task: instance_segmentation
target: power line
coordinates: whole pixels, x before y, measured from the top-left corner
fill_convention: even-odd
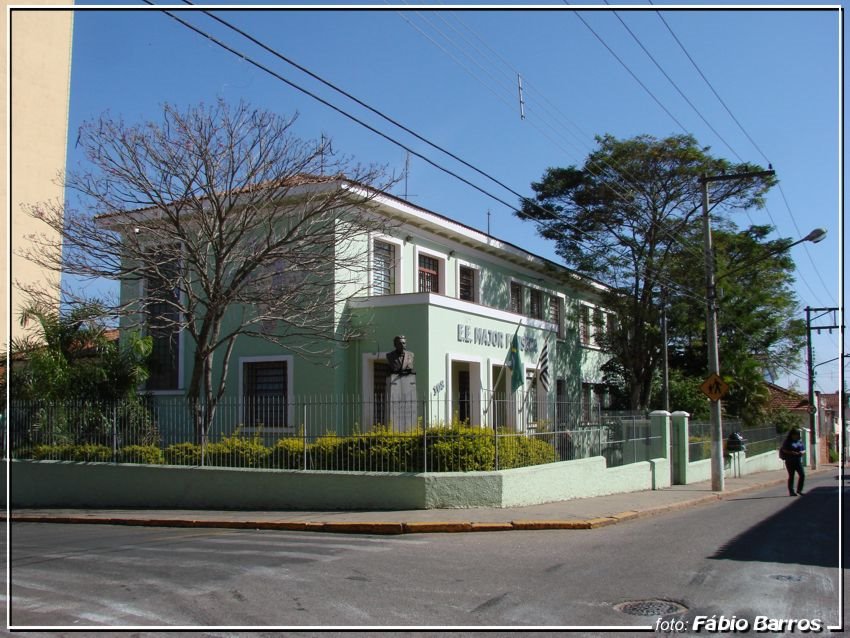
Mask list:
[[[660,12],[656,10],[655,12],[665,25],[672,36],[694,67],[747,138],[767,162],[772,165],[765,154],[734,115],[684,46]],[[671,83],[685,100],[697,113],[709,127],[739,160],[743,161],[739,155],[702,115],[678,87],[623,20],[615,10],[614,14],[647,55]],[[834,300],[811,256],[808,247],[804,246],[804,250],[812,266],[817,277],[828,294],[829,298]],[[576,14],[581,20],[612,54],[631,74],[631,71],[595,31],[589,27],[588,23],[576,12]],[[780,183],[779,190],[798,235],[802,235],[783,190]],[[765,206],[765,210],[775,231],[778,231],[778,226],[769,208]],[[817,296],[805,280],[802,280],[816,299]],[[748,211],[745,211],[752,225],[754,223]],[[609,0],[603,0],[607,5]],[[565,4],[570,4],[565,0],[564,0]]]
[[[201,11],[223,25],[231,29],[265,50],[348,98],[408,133],[480,174],[510,192],[522,201],[530,204],[543,212],[550,213],[531,200],[522,195],[499,180],[462,159],[453,153],[437,145],[390,117],[321,77],[253,37],[237,27],[205,10]],[[519,212],[518,210],[499,199],[494,197],[498,201]],[[624,195],[615,191],[623,201],[628,201]],[[573,226],[573,230],[581,234],[587,234]],[[536,220],[538,224],[545,226],[546,222],[541,220]],[[432,164],[436,165],[423,156],[416,154]],[[619,170],[608,165],[611,169],[620,174]],[[188,0],[183,0],[188,4],[193,4]],[[669,236],[676,242],[676,237]],[[489,194],[479,188],[479,191]]]
[[[687,134],[690,134],[687,129],[670,111],[661,101],[637,76],[631,69],[593,28],[589,24],[581,15],[580,12],[574,11],[573,13],[612,55],[625,69],[639,85],[680,128]],[[563,0],[564,4],[570,5],[567,0]]]
[[[251,58],[196,27],[175,16],[166,9],[163,13],[233,54],[334,110],[425,161],[433,166],[479,191],[515,211],[520,212],[517,208],[453,172],[437,164],[423,155],[414,151],[388,135],[366,124],[357,118],[257,62]],[[337,91],[426,143],[460,162],[496,183],[537,208],[558,219],[556,215],[517,193],[495,178],[433,143],[389,117],[296,63],[229,23],[203,10],[204,13],[292,65]],[[643,273],[653,277],[659,282],[699,301],[703,301],[704,297],[677,283],[671,281],[645,267]],[[545,227],[546,222],[542,220],[537,221]],[[573,227],[578,232],[584,234],[579,228]],[[627,258],[625,254],[620,254],[620,258]],[[184,0],[187,4],[191,4],[188,0]]]
[[[190,24],[163,8],[164,13],[184,26],[252,65],[319,102],[401,148],[447,174],[457,179],[508,208],[517,212],[522,212],[511,204],[410,148],[401,142],[371,126],[354,116],[270,69],[204,31]],[[343,94],[423,141],[490,179],[518,197],[546,213],[555,216],[552,212],[541,207],[491,176],[419,135],[319,77],[303,67],[297,65],[280,54],[223,20],[211,15],[205,10],[201,10],[221,23],[231,28],[258,45]],[[150,5],[152,0],[143,0]],[[584,232],[575,227],[576,232]],[[188,5],[190,0],[184,0]]]
[[[589,155],[584,168],[588,173],[597,177],[613,177],[614,182],[609,181],[608,186],[618,198],[627,204],[631,203],[631,194],[642,189],[635,185],[638,181],[629,171],[619,167],[614,167],[604,159],[598,160]],[[496,92],[482,80],[481,76],[473,73],[450,52],[402,15],[403,19],[410,24],[448,55],[466,71],[491,91]],[[650,221],[651,225],[668,237],[674,243],[679,243],[696,257],[702,259],[702,252],[693,247],[681,243],[680,239],[658,221]],[[530,124],[559,148],[566,150],[549,133],[549,129],[557,135],[560,129],[545,121],[547,130],[543,130],[532,118]],[[472,31],[468,26],[463,25],[510,70],[512,75],[520,73],[500,55],[489,47],[483,39]],[[451,39],[430,21],[426,22],[447,41],[451,43]],[[572,126],[581,129],[554,107],[557,113]],[[450,26],[455,33],[459,33],[446,20],[441,17],[442,21]],[[469,53],[461,49],[461,53],[471,59]],[[476,60],[472,60],[480,69],[484,67]],[[541,95],[545,103],[551,104],[542,93]],[[481,52],[481,49],[473,44],[475,50]],[[484,71],[492,78],[493,74],[486,70]],[[512,92],[514,88],[508,88],[508,92]],[[461,35],[466,42],[470,41]],[[580,131],[587,136],[587,132]]]
[[[621,17],[618,11],[613,11],[615,16],[626,30],[649,58],[679,94],[691,108],[702,120],[717,137],[732,153],[742,164],[744,161],[740,156],[715,128],[711,124],[699,110],[691,101],[650,52],[643,43]],[[608,0],[604,2],[608,5]]]
[[[731,110],[702,71],[693,58],[669,25],[660,12],[656,10],[655,12],[667,28],[671,35],[677,43],[698,73],[730,116],[754,147],[768,164],[772,164],[765,154],[734,115]],[[653,4],[652,0],[648,0],[650,4]]]
[[[734,122],[756,150],[768,164],[772,164],[768,157],[735,115],[697,63],[660,11],[654,11],[696,71]],[[812,258],[808,247],[804,245],[804,250],[812,266],[817,277],[828,294],[828,298],[834,302],[833,292],[829,290]],[[780,183],[778,188],[792,222],[798,235],[803,236],[801,232],[792,211],[789,203]],[[765,207],[774,229],[778,227],[769,209]],[[805,283],[816,299],[818,295]],[[651,5],[653,0],[648,0]]]

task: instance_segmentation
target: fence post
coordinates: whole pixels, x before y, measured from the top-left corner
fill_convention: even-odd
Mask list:
[[[113,402],[112,419],[112,459],[113,463],[117,463],[117,451],[118,447],[117,442],[117,407]]]
[[[304,409],[304,414],[302,428],[302,470],[307,470],[307,460],[308,456],[307,451],[308,440],[307,429],[307,406],[305,400]]]
[[[495,468],[494,466],[495,471],[499,471],[499,455],[498,436],[498,432],[495,421],[494,423],[493,429],[494,431],[494,448],[495,454],[494,458]]]
[[[200,410],[200,425],[202,433],[201,442],[201,467],[205,467],[205,452],[207,436],[207,429],[205,421],[204,409],[204,405],[201,403]]]
[[[427,432],[430,415],[428,400],[424,400],[422,409],[424,416],[422,424],[423,426],[423,473],[427,473],[428,469],[427,464]]]
[[[673,484],[685,485],[689,482],[687,478],[689,459],[689,413],[682,411],[676,411],[671,414],[673,437],[672,459],[673,465]]]
[[[650,413],[650,420],[651,424],[650,431],[656,431],[660,432],[661,440],[661,451],[663,458],[667,461],[666,476],[659,476],[657,472],[654,472],[653,481],[653,489],[659,489],[662,487],[669,487],[672,483],[672,457],[670,448],[671,440],[671,414],[665,410],[659,410]]]

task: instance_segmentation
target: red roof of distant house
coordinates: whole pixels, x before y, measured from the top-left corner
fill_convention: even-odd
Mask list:
[[[808,398],[802,394],[779,386],[771,383],[766,383],[770,394],[769,405],[769,409],[785,408],[791,411],[807,411],[809,404]]]

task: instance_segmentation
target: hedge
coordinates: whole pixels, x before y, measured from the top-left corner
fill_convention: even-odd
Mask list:
[[[260,436],[247,437],[234,435],[207,444],[203,454],[203,465],[225,467],[342,471],[420,472],[425,469],[425,455],[428,471],[488,471],[496,469],[497,447],[492,430],[453,425],[428,429],[424,438],[422,430],[397,434],[381,427],[370,433],[346,436],[324,435],[308,443],[298,437],[281,438],[271,445],[266,445]],[[108,462],[200,466],[202,462],[202,450],[199,444],[185,442],[170,445],[162,449],[153,445],[131,445],[119,448],[114,458],[111,447],[96,445],[39,445],[25,451],[35,460],[97,461]],[[498,469],[506,469],[549,463],[559,460],[555,448],[545,441],[525,436],[498,437]],[[17,458],[24,458],[18,450]]]

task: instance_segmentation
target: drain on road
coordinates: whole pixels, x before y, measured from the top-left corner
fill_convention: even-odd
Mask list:
[[[672,601],[652,599],[654,600],[633,601],[629,601],[617,604],[613,607],[623,613],[631,615],[649,617],[659,617],[687,612],[687,608],[680,604]]]
[[[772,575],[771,578],[777,580],[781,581],[794,582],[801,582],[803,579],[803,577],[798,575]]]

